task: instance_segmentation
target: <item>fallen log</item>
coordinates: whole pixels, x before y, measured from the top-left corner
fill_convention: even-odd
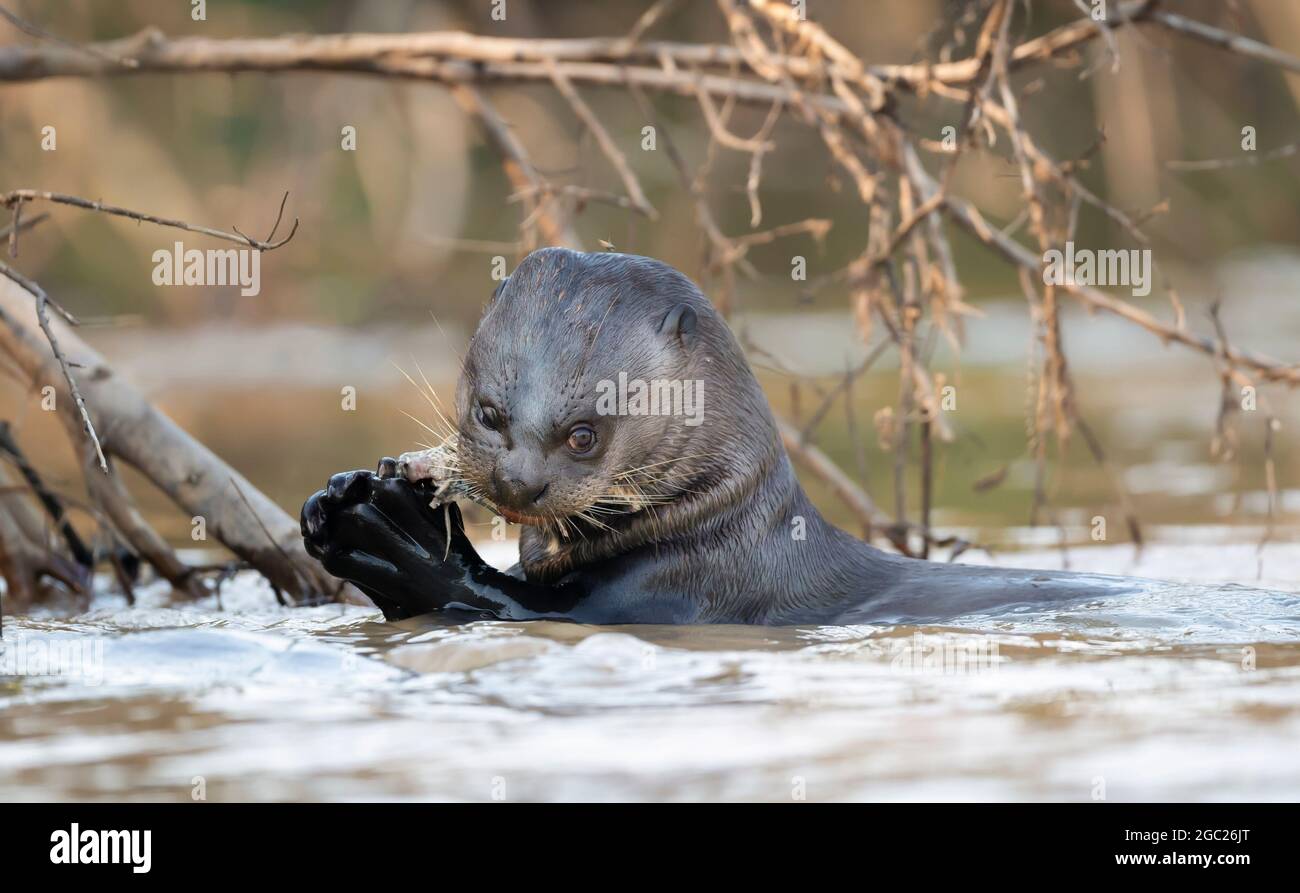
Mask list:
[[[298,522],[201,443],[189,435],[122,378],[60,318],[50,322],[80,388],[106,455],[134,467],[191,517],[200,518],[209,534],[260,573],[293,603],[300,604],[343,598],[365,602],[326,573],[303,549]],[[7,355],[34,393],[53,386],[56,406],[80,456],[83,452],[81,423],[59,364],[39,326],[31,294],[12,281],[0,277],[0,351]],[[192,569],[182,563],[125,499],[125,491],[110,466],[110,481],[95,480],[106,474],[90,462],[85,468],[90,492],[127,542],[175,586],[191,590]]]

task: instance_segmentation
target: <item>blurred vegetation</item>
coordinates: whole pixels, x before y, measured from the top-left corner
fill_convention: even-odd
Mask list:
[[[263,294],[253,298],[152,287],[150,253],[172,241],[166,232],[67,210],[24,246],[23,266],[83,315],[139,314],[158,324],[208,321],[216,317],[318,319],[347,325],[383,317],[423,317],[430,308],[445,318],[473,319],[490,289],[487,255],[452,248],[455,239],[510,242],[519,218],[497,158],[438,85],[375,81],[353,76],[248,74],[42,82],[8,89],[0,111],[0,145],[7,185],[66,191],[222,226],[268,227],[283,190],[303,225],[295,242],[265,260]],[[1107,134],[1084,179],[1089,186],[1138,214],[1168,197],[1170,210],[1148,224],[1158,255],[1184,285],[1198,283],[1221,257],[1266,242],[1292,243],[1300,226],[1300,189],[1293,160],[1217,173],[1168,173],[1163,159],[1231,156],[1238,152],[1242,125],[1256,126],[1260,151],[1300,139],[1300,79],[1192,42],[1125,30],[1117,34],[1124,62],[1115,73],[1100,41],[1084,67],[1045,71],[1025,102],[1027,123],[1057,158],[1077,158]],[[514,36],[591,36],[624,34],[648,4],[643,0],[594,3],[510,0],[506,22],[491,21],[488,2],[209,2],[207,22],[193,22],[186,3],[27,1],[18,12],[69,39],[107,39],[154,24],[168,33],[226,37],[308,32],[455,29]],[[750,257],[765,277],[741,290],[744,307],[801,307],[787,273],[792,252],[809,256],[811,277],[841,267],[862,248],[865,225],[862,210],[806,128],[789,122],[775,134],[779,148],[764,164],[765,226],[820,215],[836,222],[823,247],[799,237],[756,249]],[[619,91],[583,90],[623,146],[662,216],[659,221],[633,220],[622,210],[593,205],[579,218],[578,231],[590,245],[600,238],[698,274],[701,257],[691,209],[663,152],[639,151],[639,114]],[[922,60],[960,5],[933,0],[872,0],[853,4],[810,0],[809,13],[870,62]],[[617,191],[617,179],[549,86],[507,87],[492,92],[539,166],[558,180]],[[1180,12],[1267,39],[1283,49],[1300,47],[1300,5],[1266,0],[1227,3],[1175,3]],[[956,187],[1005,223],[1021,206],[1014,171],[972,157]],[[748,156],[723,150],[716,159],[710,198],[727,233],[748,231],[748,210],[743,192]],[[1016,292],[1013,277],[995,258],[958,235],[958,263],[972,298]],[[682,3],[655,29],[656,38],[717,41],[725,35],[711,3]],[[672,97],[657,99],[678,143],[699,163],[708,134],[695,103]],[[916,132],[934,135],[953,118],[954,104],[932,97],[908,102],[898,113]],[[1126,239],[1098,215],[1084,214],[1078,242],[1122,246]],[[1035,32],[1079,16],[1073,2],[1032,3]],[[738,108],[731,129],[742,134],[758,129],[763,110]],[[341,151],[339,129],[348,123],[358,128],[358,151]],[[38,135],[45,124],[57,127],[58,150],[41,152]],[[816,296],[818,307],[841,306],[845,295],[827,289]],[[0,41],[28,41],[9,28]]]
[[[438,320],[464,333],[491,292],[490,256],[478,243],[513,242],[521,215],[496,154],[440,86],[342,75],[248,73],[50,81],[4,87],[0,115],[4,189],[26,187],[66,192],[216,226],[264,234],[284,191],[301,226],[293,242],[263,258],[261,295],[241,298],[235,289],[160,288],[151,284],[152,251],[170,247],[178,234],[64,208],[23,240],[18,265],[82,318],[124,321],[183,337],[188,328],[219,323],[262,326],[293,321],[345,327]],[[1169,201],[1145,226],[1158,257],[1180,290],[1194,328],[1208,329],[1203,308],[1221,295],[1230,324],[1240,284],[1224,274],[1226,261],[1261,249],[1293,251],[1300,222],[1298,158],[1210,173],[1167,172],[1164,160],[1237,156],[1243,126],[1256,127],[1260,152],[1300,140],[1300,77],[1165,34],[1125,29],[1116,34],[1122,64],[1113,72],[1104,43],[1094,41],[1080,67],[1035,70],[1023,80],[1022,113],[1049,153],[1064,160],[1089,155],[1084,182],[1137,216]],[[576,37],[626,34],[649,0],[509,0],[506,22],[491,21],[489,0],[209,1],[207,21],[191,21],[188,3],[23,0],[14,11],[69,40],[110,39],[153,25],[172,35],[227,37],[343,32],[459,29],[508,37]],[[329,368],[322,368],[320,393],[251,396],[240,390],[195,401],[193,389],[163,394],[164,407],[291,509],[328,472],[411,446],[394,394],[364,405],[366,418],[339,416]],[[828,287],[809,301],[789,276],[791,255],[807,255],[811,280],[842,267],[864,247],[867,222],[861,205],[808,128],[787,122],[773,136],[779,148],[764,161],[764,228],[816,215],[835,222],[823,246],[801,236],[754,249],[750,256],[762,277],[739,285],[740,323],[749,311],[828,312],[848,314],[845,289]],[[955,523],[1023,522],[1028,490],[1022,477],[974,497],[973,483],[1024,455],[1024,365],[1013,362],[991,370],[968,370],[963,385],[982,395],[978,413],[941,459],[935,500]],[[640,151],[641,116],[623,93],[582,86],[582,93],[619,141],[661,216],[657,223],[593,204],[576,221],[583,241],[654,256],[697,276],[702,245],[691,204],[664,152]],[[809,14],[870,63],[911,62],[929,58],[965,4],[946,0],[808,1]],[[490,94],[542,170],[556,181],[621,192],[619,181],[563,101],[541,85],[491,87]],[[1167,5],[1180,12],[1300,53],[1300,4],[1274,0],[1187,0]],[[1023,207],[1015,170],[969,153],[953,185],[1001,225]],[[714,163],[708,197],[725,232],[748,232],[747,155],[721,149]],[[955,230],[956,261],[972,304],[1020,295],[1012,269]],[[1130,437],[1112,414],[1130,394],[1089,392],[1085,369],[1083,395],[1120,464],[1149,461],[1169,428]],[[658,39],[721,42],[727,35],[714,3],[679,3],[652,33]],[[709,133],[693,100],[657,96],[656,105],[692,164],[703,161]],[[872,486],[883,496],[888,468],[870,430],[872,411],[895,400],[893,375],[870,375],[859,392]],[[1217,393],[1212,365],[1194,358],[1195,392],[1179,431],[1190,443],[1208,442]],[[909,128],[936,140],[957,109],[933,95],[908,99],[897,111]],[[1096,507],[1109,487],[1079,448],[1061,502]],[[1083,213],[1078,243],[1132,248],[1125,235],[1098,214]],[[1261,487],[1258,432],[1246,431],[1234,489]],[[1081,15],[1072,0],[1032,2],[1034,34]],[[823,445],[848,470],[857,464],[842,418],[827,423]],[[1175,500],[1154,511],[1170,519],[1219,517],[1202,498],[1198,509]],[[730,127],[737,135],[757,132],[765,110],[737,108]],[[790,411],[788,382],[763,374],[777,407]],[[41,128],[57,128],[57,151],[41,151]],[[340,130],[357,127],[357,151],[341,150]],[[31,39],[0,26],[0,44]],[[1294,458],[1283,456],[1282,481],[1294,480]],[[1167,316],[1159,287],[1145,303]],[[274,408],[249,414],[250,399]]]

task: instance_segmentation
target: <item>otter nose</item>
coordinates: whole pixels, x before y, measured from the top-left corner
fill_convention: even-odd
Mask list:
[[[534,504],[540,500],[550,485],[544,478],[540,468],[534,463],[514,457],[506,457],[496,469],[494,476],[501,501],[508,505],[523,508]]]
[[[541,499],[548,487],[548,483],[541,483],[508,476],[504,477],[498,476],[497,480],[498,488],[502,497],[502,501],[509,505],[522,507],[534,504]]]

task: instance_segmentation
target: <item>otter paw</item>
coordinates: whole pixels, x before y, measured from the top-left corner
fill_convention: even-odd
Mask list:
[[[431,509],[428,495],[401,478],[381,478],[365,470],[335,474],[325,487],[306,500],[301,513],[301,529],[306,549],[330,574],[353,583],[367,593],[390,619],[426,613],[445,605],[450,582],[481,562],[464,533],[459,511],[453,502]]]

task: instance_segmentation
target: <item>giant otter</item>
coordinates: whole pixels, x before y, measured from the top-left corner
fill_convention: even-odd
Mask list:
[[[430,493],[403,478],[356,471],[336,475],[302,507],[302,531],[307,549],[332,574],[361,587],[390,620],[451,609],[510,620],[559,619],[590,623],[737,623],[778,625],[865,622],[932,622],[974,612],[1141,589],[1143,581],[1104,576],[939,564],[887,554],[824,521],[797,481],[763,393],[727,324],[690,279],[662,262],[638,256],[545,249],[530,254],[495,293],[468,348],[457,394],[459,475],[509,520],[523,524],[520,565],[505,574],[484,563],[466,537],[455,503],[430,507]],[[696,390],[695,415],[608,397],[612,382],[674,382]]]

